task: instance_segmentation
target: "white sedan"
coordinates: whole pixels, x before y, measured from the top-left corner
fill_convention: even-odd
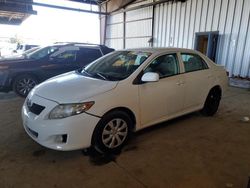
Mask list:
[[[22,108],[22,116],[24,128],[29,136],[37,142],[42,145],[49,148],[59,150],[71,150],[92,147],[102,152],[111,152],[121,149],[127,141],[131,132],[139,130],[170,119],[192,112],[200,110],[205,115],[211,116],[217,112],[221,97],[227,85],[227,77],[226,72],[222,66],[217,65],[204,55],[198,52],[193,50],[173,48],[152,48],[148,49],[139,49],[116,51],[101,58],[95,61],[83,69],[63,74],[48,80],[35,87],[28,96]]]

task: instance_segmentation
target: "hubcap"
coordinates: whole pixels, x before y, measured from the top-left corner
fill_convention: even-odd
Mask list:
[[[17,84],[17,90],[18,90],[20,94],[25,95],[27,95],[30,91],[36,84],[37,83],[33,80],[29,78],[22,78],[24,79],[19,80]]]
[[[102,137],[102,141],[105,146],[111,149],[115,148],[119,146],[123,143],[127,136],[128,132],[128,126],[126,122],[122,119],[118,118],[112,120],[106,124],[103,130]]]

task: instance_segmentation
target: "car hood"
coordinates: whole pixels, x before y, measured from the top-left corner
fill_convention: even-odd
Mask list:
[[[109,81],[101,80],[84,76],[74,71],[72,72],[66,73],[52,78],[42,83],[37,86],[32,90],[31,95],[35,94],[46,99],[54,101],[61,104],[64,103],[76,103],[84,100],[94,96],[111,90],[115,88],[118,82]]]

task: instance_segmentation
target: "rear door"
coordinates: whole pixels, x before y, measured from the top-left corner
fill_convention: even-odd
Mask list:
[[[207,64],[204,59],[197,54],[187,53],[181,53],[180,55],[182,62],[184,66],[185,84],[184,83],[185,88],[184,107],[185,110],[196,110],[202,107],[207,96],[209,90],[211,86],[212,78],[213,80],[212,75],[208,65]]]
[[[140,108],[141,110],[141,123],[143,127],[146,127],[153,124],[158,122],[163,121],[174,116],[183,109],[183,103],[184,91],[183,84],[184,80],[183,79],[184,75],[180,74],[181,67],[180,67],[178,58],[176,53],[172,53],[170,54],[164,54],[159,56],[152,61],[147,67],[144,71],[144,73],[149,72],[155,72],[159,74],[160,78],[159,82],[150,82],[139,85]]]

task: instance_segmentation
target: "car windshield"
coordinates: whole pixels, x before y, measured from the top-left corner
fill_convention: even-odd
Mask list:
[[[85,76],[94,77],[105,80],[116,81],[122,80],[128,77],[151,55],[152,54],[148,52],[134,51],[117,51],[103,57],[95,61],[82,70],[81,73],[85,75]]]
[[[35,51],[34,52],[27,55],[27,58],[32,59],[40,59],[45,57],[49,55],[59,49],[57,48],[59,47],[53,46],[47,46],[49,47],[45,47]]]

